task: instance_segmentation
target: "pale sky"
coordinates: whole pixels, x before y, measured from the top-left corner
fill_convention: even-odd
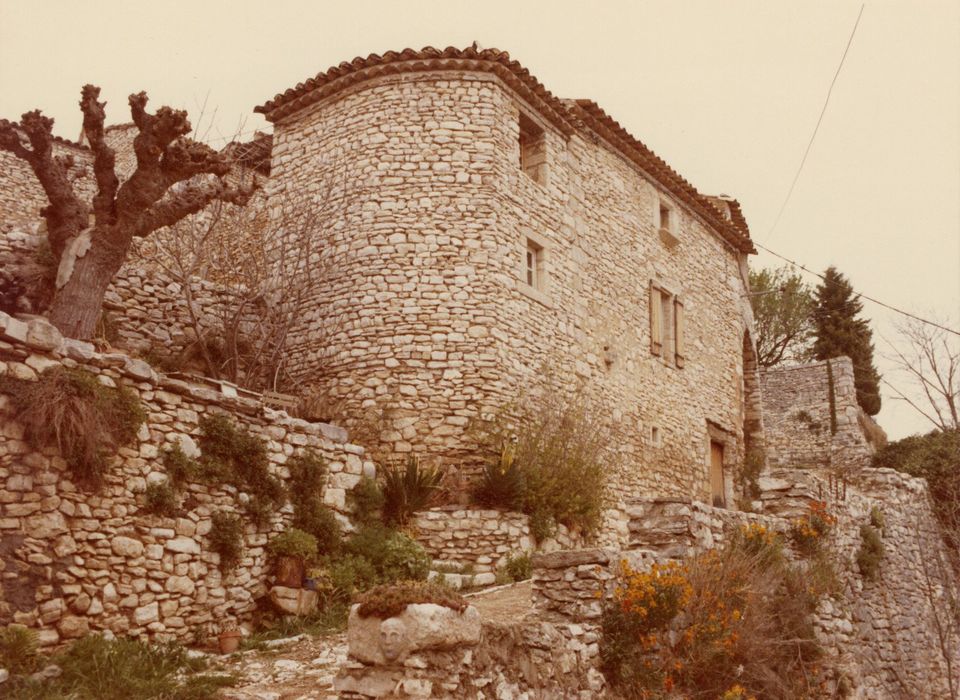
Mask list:
[[[127,122],[126,95],[146,89],[154,107],[164,104],[186,108],[195,116],[206,101],[205,131],[215,146],[236,132],[268,127],[252,107],[332,65],[364,55],[412,47],[478,44],[507,50],[557,96],[593,99],[705,194],[726,193],[740,200],[756,241],[815,270],[835,264],[861,292],[922,315],[950,318],[952,327],[960,327],[960,4],[955,0],[868,1],[818,135],[792,197],[772,237],[770,231],[807,144],[860,7],[860,1],[803,2],[774,0],[681,1],[421,2],[182,0],[159,2],[0,0],[0,116],[13,119],[36,106],[57,120],[56,133],[74,139],[80,132],[79,89],[86,81],[102,86],[110,122]],[[884,388],[880,423],[893,438],[930,428]],[[872,320],[878,353],[886,350],[882,335],[893,340],[893,315],[865,301],[865,315]],[[880,356],[876,362],[889,381],[906,391],[910,385]],[[758,267],[777,263],[774,257],[763,253],[752,260]]]

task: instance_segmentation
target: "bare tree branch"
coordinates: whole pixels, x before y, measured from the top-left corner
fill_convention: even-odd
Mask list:
[[[100,88],[89,84],[83,87],[80,105],[83,116],[83,125],[84,133],[94,154],[94,173],[99,192],[93,197],[93,210],[99,225],[112,225],[115,221],[115,198],[120,184],[115,171],[115,152],[106,143],[104,138],[105,102],[98,102]]]
[[[904,400],[939,429],[947,430],[960,428],[960,342],[938,327],[912,320],[897,326],[899,343],[884,339],[894,353],[887,358],[896,364],[901,373],[909,377],[920,391],[926,410],[919,408],[918,402],[901,395]]]
[[[259,186],[255,181],[238,187],[231,187],[222,180],[211,182],[204,182],[193,184],[174,195],[165,198],[154,204],[141,215],[133,232],[133,237],[144,237],[163,227],[170,226],[184,218],[201,210],[214,201],[219,201],[244,206]]]

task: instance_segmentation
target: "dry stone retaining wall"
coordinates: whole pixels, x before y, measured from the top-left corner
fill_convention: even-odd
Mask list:
[[[840,593],[822,600],[813,621],[835,683],[845,682],[861,698],[918,697],[949,697],[947,658],[951,661],[956,684],[960,684],[960,629],[954,606],[960,592],[931,509],[926,483],[891,469],[866,469],[848,483],[831,482],[804,471],[779,469],[761,480],[765,510],[776,515],[743,513],[690,502],[657,500],[629,505],[631,541],[627,551],[597,549],[537,555],[533,560],[534,609],[547,618],[598,624],[603,601],[613,594],[615,576],[622,560],[639,569],[670,559],[681,559],[720,545],[738,527],[755,522],[787,535],[793,520],[807,513],[810,502],[825,502],[836,521],[826,547],[838,573]],[[861,543],[860,526],[868,524],[875,509],[882,513],[885,554],[876,581],[865,580],[855,562]]]
[[[105,385],[121,384],[135,392],[148,416],[133,445],[121,448],[99,493],[83,492],[71,478],[64,461],[55,451],[36,452],[24,439],[24,427],[12,419],[8,396],[0,396],[0,624],[18,622],[39,629],[42,645],[52,645],[99,629],[146,638],[192,640],[227,622],[248,621],[258,598],[267,593],[268,564],[265,543],[291,521],[290,505],[280,508],[265,527],[254,527],[245,516],[243,557],[234,572],[222,572],[206,538],[214,511],[243,512],[239,504],[246,496],[232,487],[189,483],[177,518],[146,514],[143,492],[147,484],[166,479],[161,452],[177,444],[195,451],[199,417],[211,413],[226,413],[242,428],[266,440],[271,472],[282,479],[289,476],[284,466],[291,456],[311,448],[327,460],[329,471],[325,500],[344,519],[347,513],[346,492],[375,469],[360,447],[349,444],[343,428],[293,419],[250,399],[230,398],[216,391],[159,376],[146,363],[119,354],[98,354],[89,343],[64,339],[41,318],[26,324],[0,313],[0,374],[29,379],[52,366],[80,367],[96,374]]]
[[[109,341],[123,351],[141,355],[152,350],[167,355],[175,355],[196,341],[194,318],[201,334],[220,331],[223,318],[228,317],[236,306],[236,300],[227,287],[202,279],[191,279],[191,296],[193,300],[193,315],[188,307],[182,285],[157,267],[144,265],[142,261],[134,258],[122,268],[106,293],[103,307],[107,321]],[[34,257],[43,240],[43,234],[37,233],[39,224],[34,220],[28,225],[0,233],[0,267],[12,268]],[[242,323],[253,326],[256,319],[256,310],[250,310]]]
[[[883,433],[876,424],[857,404],[852,361],[846,357],[839,357],[828,361],[765,370],[760,373],[764,419],[766,454],[770,467],[821,468],[837,467],[856,468],[868,466],[876,447],[871,443],[872,436]]]
[[[461,506],[446,506],[416,513],[411,523],[418,541],[436,562],[471,568],[478,573],[497,572],[510,557],[531,552],[538,548],[530,529],[530,517],[522,513],[492,510],[466,509]],[[583,539],[560,524],[552,537],[539,544],[540,549],[570,549],[581,546]]]

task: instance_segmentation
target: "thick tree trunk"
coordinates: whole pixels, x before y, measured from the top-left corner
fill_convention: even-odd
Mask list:
[[[57,289],[49,314],[50,321],[67,337],[85,340],[93,338],[100,315],[104,295],[110,284],[122,265],[127,251],[118,251],[99,239],[86,254],[75,259],[72,272],[64,285]]]

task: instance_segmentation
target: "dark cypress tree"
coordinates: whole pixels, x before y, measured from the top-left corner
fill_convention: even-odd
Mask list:
[[[881,409],[881,400],[879,386],[880,376],[873,363],[873,353],[872,332],[866,319],[857,318],[863,307],[850,282],[832,265],[825,271],[824,280],[816,289],[816,302],[813,314],[815,341],[813,347],[813,356],[819,361],[846,355],[852,359],[854,367],[857,402],[868,415],[876,415]]]

